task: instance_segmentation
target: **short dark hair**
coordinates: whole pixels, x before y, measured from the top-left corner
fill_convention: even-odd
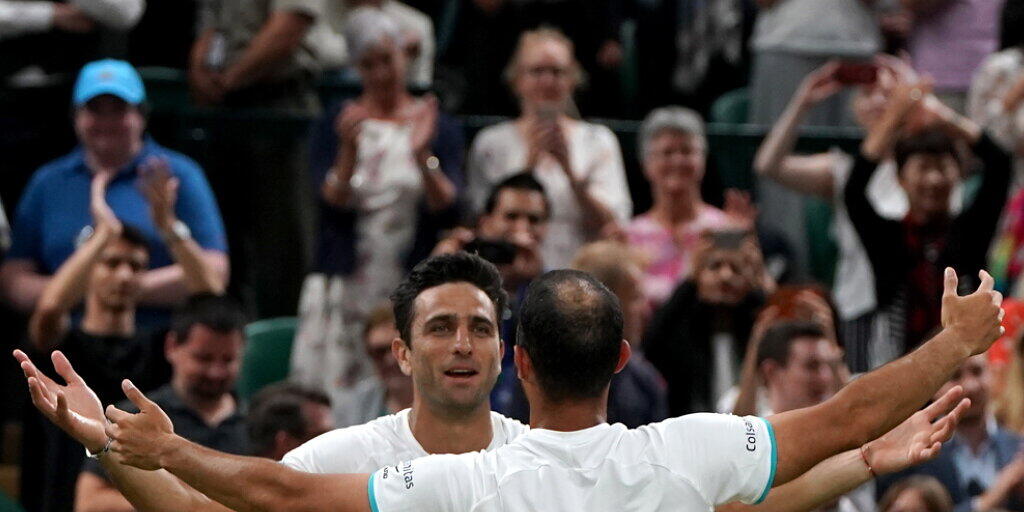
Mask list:
[[[250,440],[254,454],[259,455],[270,453],[273,449],[276,434],[282,430],[295,438],[303,440],[309,430],[308,420],[302,410],[303,404],[310,403],[331,407],[330,399],[324,393],[289,382],[279,382],[268,386],[259,391],[250,401],[247,422]]]
[[[222,334],[243,330],[247,322],[247,317],[238,302],[228,297],[211,294],[198,294],[188,298],[185,303],[174,312],[171,323],[171,330],[176,336],[179,343],[184,342],[188,337],[193,326],[202,325]]]
[[[598,396],[609,385],[619,359],[623,332],[623,314],[617,297],[604,285],[592,275],[576,270],[555,270],[544,274],[532,282],[528,289],[520,310],[517,342],[529,355],[544,394],[550,400],[560,402],[570,399],[592,398]]]
[[[894,156],[897,166],[897,172],[902,174],[904,167],[912,156],[922,154],[933,156],[941,156],[948,155],[954,158],[960,164],[959,154],[957,148],[956,141],[939,128],[929,128],[920,132],[902,137],[896,143],[894,147]]]
[[[493,303],[497,322],[502,321],[508,300],[507,294],[504,290],[499,272],[493,264],[478,256],[462,252],[451,254],[444,254],[431,257],[418,264],[399,285],[390,297],[392,303],[396,326],[403,341],[411,348],[411,327],[414,316],[414,301],[425,290],[445,284],[463,282],[476,286],[488,296]]]
[[[507,189],[514,190],[532,191],[538,193],[542,196],[545,208],[545,218],[550,217],[551,211],[551,205],[543,185],[536,178],[530,170],[526,170],[510,176],[501,181],[492,188],[487,198],[484,210],[485,214],[489,214],[493,213],[498,203],[501,192]]]
[[[130,245],[136,247],[144,249],[148,255],[150,252],[149,242],[143,232],[138,228],[132,225],[122,223],[122,230],[119,238]]]
[[[827,338],[826,332],[823,327],[817,323],[804,321],[783,321],[772,326],[765,333],[758,348],[757,359],[758,366],[769,360],[774,361],[782,366],[787,366],[792,346],[798,338]]]

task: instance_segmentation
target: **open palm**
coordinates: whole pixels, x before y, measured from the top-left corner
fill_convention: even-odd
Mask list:
[[[67,382],[66,386],[59,384],[41,372],[24,352],[15,349],[14,356],[19,362],[28,383],[33,404],[44,416],[94,453],[103,449],[107,442],[107,437],[104,429],[106,421],[101,403],[97,396],[74,370],[67,358],[59,351],[54,351],[51,356],[56,372]]]
[[[916,413],[889,432],[865,446],[866,455],[873,470],[879,475],[893,473],[934,458],[938,454],[942,444],[950,439],[961,416],[970,405],[970,400],[963,398],[963,389],[958,386],[951,389],[926,408]]]

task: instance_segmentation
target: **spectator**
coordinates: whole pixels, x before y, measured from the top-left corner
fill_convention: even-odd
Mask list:
[[[392,352],[392,344],[399,336],[390,304],[385,303],[372,311],[367,317],[363,331],[363,342],[377,378],[364,380],[351,393],[355,397],[349,407],[332,409],[336,425],[340,428],[366,423],[383,416],[390,415],[411,407],[413,403],[413,388],[411,378],[403,373]]]
[[[454,6],[452,23],[447,31],[439,26],[438,57],[437,67],[438,79],[437,89],[441,89],[444,101],[454,103],[453,109],[464,114],[512,116],[518,112],[517,105],[508,91],[507,84],[502,77],[503,69],[513,52],[522,27],[518,3],[505,0],[469,0],[447,3]]]
[[[250,454],[250,445],[245,420],[233,392],[238,374],[244,342],[245,317],[240,308],[230,299],[212,296],[196,296],[176,312],[171,331],[166,335],[165,354],[172,368],[171,382],[148,395],[164,410],[174,424],[177,433],[199,444],[233,454]],[[98,460],[92,459],[87,461],[78,479],[74,503],[76,512],[123,510],[129,511],[134,509],[108,479]],[[117,406],[122,409],[137,411],[126,401]]]
[[[878,504],[878,511],[883,512],[953,512],[954,508],[952,500],[948,492],[939,481],[932,477],[924,475],[915,475],[906,478],[890,487]]]
[[[188,79],[194,101],[198,106],[232,109],[231,121],[206,125],[204,161],[222,206],[229,231],[236,291],[261,318],[296,314],[303,277],[308,269],[312,249],[313,215],[304,176],[307,161],[308,131],[305,121],[319,115],[320,105],[315,83],[320,71],[315,49],[306,35],[322,15],[325,0],[218,0],[200,2],[199,34],[192,47],[189,60]]]
[[[1011,159],[978,126],[936,101],[917,85],[904,84],[897,87],[881,120],[873,126],[855,163],[844,191],[846,208],[871,263],[878,309],[889,328],[889,344],[879,348],[879,361],[884,362],[913,349],[940,324],[940,298],[937,291],[942,287],[944,267],[952,267],[971,280],[984,267],[987,252],[1005,201],[1010,178]],[[909,209],[901,221],[883,217],[868,199],[867,189],[882,157],[891,151],[894,156],[899,184],[907,196]],[[951,195],[966,167],[959,159],[957,145],[962,142],[970,146],[983,165],[982,181],[974,201],[955,217],[950,212]],[[906,134],[896,140],[901,131]]]
[[[770,410],[762,412],[768,416],[823,403],[842,387],[842,352],[836,344],[833,335],[817,323],[802,321],[783,321],[769,328],[759,343],[757,354],[757,365],[764,383]],[[868,482],[840,496],[835,505],[823,510],[874,510],[875,492],[873,480]]]
[[[695,256],[692,276],[680,284],[668,300],[654,315],[645,335],[643,347],[649,359],[667,380],[670,416],[714,410],[714,405],[738,381],[740,365],[756,314],[774,285],[766,274],[754,236],[749,233],[709,233]]]
[[[42,167],[36,172],[21,199],[14,218],[11,248],[0,268],[0,290],[8,303],[21,312],[28,313],[33,310],[51,277],[75,250],[75,242],[90,223],[90,184],[95,175],[106,173],[112,175],[107,192],[112,209],[122,222],[135,226],[143,233],[150,248],[149,270],[140,277],[139,305],[144,308],[170,308],[184,300],[190,291],[182,264],[175,264],[160,232],[170,230],[169,235],[180,238],[193,237],[203,250],[203,258],[222,284],[226,281],[228,269],[224,231],[217,205],[201,170],[190,158],[162,147],[145,134],[145,91],[138,75],[127,62],[106,60],[91,63],[82,69],[73,93],[74,125],[81,146],[69,154]],[[152,156],[165,159],[177,183],[177,200],[174,204],[174,214],[182,221],[162,227],[150,216],[143,193],[134,186],[141,164]],[[139,319],[152,324],[154,316],[150,315]]]
[[[685,104],[705,114],[721,93],[746,85],[748,61],[744,47],[750,14],[753,9],[753,2],[726,0],[715,0],[697,3],[655,0],[635,3],[636,15],[635,50],[637,58],[637,74],[640,108],[644,111],[670,103]]]
[[[701,196],[701,185],[705,173],[706,155],[706,142],[703,122],[697,112],[681,107],[661,107],[649,113],[641,126],[638,144],[645,176],[651,184],[651,194],[655,203],[648,212],[634,217],[625,229],[628,242],[642,252],[649,262],[645,272],[643,292],[652,305],[657,306],[665,301],[680,281],[690,275],[694,253],[705,230],[726,229],[730,226],[749,229],[753,227],[754,211],[747,196],[732,191],[726,194],[726,212],[704,202]]]
[[[798,88],[804,77],[832,58],[857,59],[869,59],[881,50],[881,34],[871,9],[870,0],[755,0],[760,7],[750,45],[753,55],[750,89],[750,122],[767,126],[775,122],[786,106],[786,101]],[[840,94],[818,105],[806,118],[807,124],[817,126],[852,126],[853,122],[847,104],[849,98],[847,94]]]
[[[428,89],[432,86],[436,48],[433,20],[422,12],[402,2],[395,0],[354,0],[349,2],[327,1],[324,19],[330,31],[337,35],[345,34],[349,21],[349,16],[355,11],[361,8],[377,9],[390,18],[399,30],[399,39],[396,43],[404,54],[407,62],[406,75],[409,85],[422,89]],[[354,69],[357,65],[357,61],[352,59],[351,64]],[[345,54],[352,50],[345,44]]]
[[[952,495],[958,511],[1007,509],[1015,511],[1024,510],[1024,495],[1021,484],[1024,480],[1024,456],[1020,451],[1021,438],[998,425],[992,415],[989,402],[991,382],[985,354],[972,357],[964,362],[936,397],[956,385],[963,386],[966,398],[971,399],[971,405],[964,413],[953,438],[943,449],[944,456],[911,470],[879,479],[879,490],[884,493],[892,482],[907,474],[929,474],[942,480]]]
[[[315,437],[334,429],[330,411],[330,400],[326,395],[294,384],[284,382],[269,385],[258,392],[250,402],[246,420],[252,455],[279,461],[289,452]]]
[[[900,0],[901,5],[911,13],[912,23],[907,42],[907,47],[915,69],[919,72],[931,76],[934,80],[936,96],[945,104],[961,114],[966,111],[967,94],[976,71],[984,59],[999,48],[999,18],[1001,9],[1005,0],[966,0],[960,1]]]
[[[43,74],[72,72],[103,53],[104,31],[126,32],[137,24],[146,7],[146,0],[84,0],[72,2],[41,0],[34,1],[0,0],[0,82],[19,74]]]
[[[547,268],[541,249],[547,235],[551,206],[543,186],[533,174],[524,172],[505,178],[491,190],[475,230],[457,229],[434,249],[435,254],[455,253],[464,250],[477,253],[497,266],[505,289],[510,296],[510,315],[501,321],[501,337],[505,340],[514,340],[519,307],[529,284]],[[494,410],[512,417],[526,418],[525,397],[520,394],[517,402],[514,394],[519,388],[512,352],[506,350],[502,362],[502,372],[492,394],[491,400]]]
[[[806,286],[787,286],[779,289],[769,298],[767,306],[761,311],[751,331],[751,337],[746,347],[739,384],[723,396],[717,403],[717,412],[741,415],[755,415],[766,417],[776,412],[792,409],[794,403],[814,402],[823,395],[831,395],[849,380],[849,370],[837,359],[843,356],[836,337],[834,311],[819,288]],[[801,345],[799,351],[789,350],[798,338],[824,338],[830,343],[827,347],[823,344]],[[827,371],[833,375],[833,381],[823,384],[820,377]],[[775,398],[768,388],[769,381],[774,381]],[[819,364],[824,361],[829,364],[828,370]],[[795,354],[800,357],[789,358]]]
[[[29,335],[33,348],[44,354],[58,348],[77,361],[82,376],[89,379],[102,403],[113,403],[122,397],[120,383],[123,378],[138,379],[140,389],[153,389],[167,382],[171,375],[162,351],[162,334],[136,325],[136,304],[150,251],[146,238],[137,228],[123,225],[111,211],[105,199],[108,183],[116,176],[111,172],[99,172],[92,177],[90,208],[94,224],[91,233],[46,284],[29,322]],[[82,455],[77,443],[37,415],[26,415],[22,469],[23,495],[28,506],[42,510],[59,510],[72,502],[74,483],[82,462]],[[182,268],[190,293],[219,293],[222,289],[219,278],[203,258],[201,249],[190,237],[177,235],[172,228],[178,221],[174,214],[178,182],[171,174],[165,161],[155,160],[140,165],[140,186],[149,201],[151,214],[175,260]],[[71,327],[70,312],[84,302],[84,312],[80,325]],[[46,370],[53,377],[53,369]]]
[[[310,387],[327,391],[337,411],[351,406],[343,390],[354,390],[365,378],[379,386],[360,336],[367,316],[375,306],[385,300],[409,268],[429,253],[444,222],[454,222],[453,208],[461,181],[462,133],[451,119],[440,114],[435,97],[414,98],[407,90],[406,75],[407,60],[400,45],[402,35],[396,23],[379,10],[365,7],[350,12],[346,35],[364,86],[361,96],[321,120],[313,141],[311,173],[319,192],[320,228],[316,265],[304,284],[300,313],[301,320],[291,363],[293,378]]]
[[[578,248],[628,219],[632,206],[618,143],[613,133],[606,127],[573,119],[568,116],[572,95],[581,78],[579,65],[573,58],[573,43],[559,32],[551,29],[539,29],[523,33],[507,70],[506,76],[520,102],[521,113],[519,118],[486,128],[477,135],[470,151],[468,167],[468,194],[473,210],[479,211],[488,192],[502,179],[525,168],[531,169],[546,190],[552,206],[549,236],[542,247],[543,260],[551,268],[564,268]]]
[[[870,353],[872,347],[888,341],[884,326],[876,323],[874,312],[876,307],[874,285],[870,263],[845,207],[844,190],[853,167],[854,158],[838,149],[810,155],[794,154],[799,125],[813,106],[849,85],[841,80],[839,62],[830,62],[807,76],[759,149],[754,162],[755,172],[793,191],[831,202],[833,213],[831,231],[838,245],[838,261],[836,265],[832,298],[837,306],[840,320],[838,327],[845,345],[849,363],[854,371],[866,371],[885,361],[873,360]],[[880,56],[875,60],[882,66],[876,82],[856,87],[851,105],[853,115],[858,125],[868,131],[876,126],[885,110],[892,89],[898,81],[911,81],[915,75],[905,63],[892,57]],[[907,211],[907,196],[899,186],[895,162],[890,153],[882,159],[868,186],[867,195],[873,207],[885,218],[896,219],[904,217]],[[784,224],[789,235],[804,238],[805,221],[801,212],[803,198],[794,196],[785,219],[776,220]],[[953,212],[959,212],[961,194],[955,191],[951,199]]]
[[[642,259],[637,252],[622,244],[610,241],[601,241],[586,245],[576,254],[571,267],[591,274],[611,290],[619,300],[624,316],[624,337],[633,349],[629,362],[612,378],[608,402],[608,424],[621,423],[632,429],[666,419],[668,415],[667,393],[665,380],[639,349],[642,333],[650,314],[649,305],[642,292]]]
[[[1021,29],[1024,24],[1024,2],[1009,0],[1004,6],[1002,22],[1004,49],[987,57],[974,77],[968,99],[967,113],[977,123],[990,127],[993,138],[1006,150],[1015,155],[1014,183],[1018,187],[1024,174],[1024,109],[1021,104],[1024,99],[1024,33]],[[1024,260],[1024,252],[1020,249],[1024,240],[1024,193],[1017,191],[1008,202],[1001,225],[990,255],[990,270],[996,280],[996,286],[1001,292],[1018,297],[1022,297],[1019,278]]]

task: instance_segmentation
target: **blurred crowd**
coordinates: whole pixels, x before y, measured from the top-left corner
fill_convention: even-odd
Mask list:
[[[129,377],[171,415],[178,433],[219,450],[278,458],[315,435],[405,410],[433,384],[394,358],[397,327],[387,299],[411,267],[431,255],[470,251],[496,264],[510,301],[500,338],[514,344],[519,305],[530,282],[547,270],[573,267],[593,274],[619,298],[633,357],[612,383],[608,420],[636,427],[693,411],[767,415],[819,404],[857,376],[913,350],[940,328],[943,269],[953,266],[965,291],[976,288],[979,270],[988,269],[1006,297],[1006,334],[989,353],[969,359],[949,384],[964,386],[972,406],[939,457],[915,469],[869,481],[827,508],[845,512],[1024,511],[1024,302],[1024,177],[1024,0],[257,0],[0,0],[0,144],[5,156],[0,223],[0,296],[3,346],[31,350],[38,362],[61,349],[105,404],[123,400],[119,380]],[[27,406],[21,385],[7,390],[5,439],[20,439],[19,480],[7,486],[27,511],[127,511],[133,508],[79,446]],[[205,154],[187,154],[162,145],[150,128],[151,96],[138,69],[175,68],[186,76],[190,109],[213,117],[246,114],[245,121],[210,127]],[[762,139],[752,162],[750,190],[715,188],[705,117],[739,91],[744,99],[742,122]],[[827,204],[825,222],[836,251],[832,276],[815,283],[809,268],[808,197]],[[526,423],[529,411],[507,347],[490,401],[493,410]],[[595,118],[639,119],[636,162],[625,161],[618,134]],[[803,134],[857,133],[857,146],[798,153]],[[271,136],[257,126],[268,115],[309,121],[308,129]],[[317,91],[323,83],[350,83],[355,93],[331,103]],[[259,328],[288,319],[276,353]],[[469,136],[463,121],[484,114],[503,119]],[[261,365],[280,366],[284,373],[254,387]],[[636,209],[636,183],[649,187],[650,209]],[[12,359],[2,366],[5,388],[19,372]],[[57,356],[41,369],[56,379],[64,360]]]

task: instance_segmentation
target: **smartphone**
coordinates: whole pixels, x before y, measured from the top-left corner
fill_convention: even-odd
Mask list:
[[[862,85],[873,84],[877,79],[878,71],[878,67],[875,63],[869,62],[863,62],[847,61],[840,64],[835,75],[837,80],[843,84],[852,85]]]
[[[495,265],[504,265],[511,264],[514,260],[517,253],[517,247],[513,244],[504,240],[500,240],[477,238],[464,245],[464,250],[468,253],[477,255]]]

